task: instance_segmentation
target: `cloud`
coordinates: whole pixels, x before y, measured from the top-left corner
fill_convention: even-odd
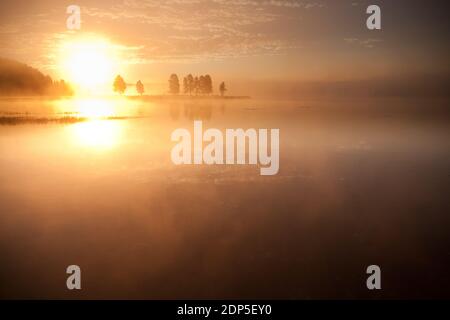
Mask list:
[[[307,14],[311,9],[326,7],[322,1],[273,0],[154,0],[138,1],[134,0],[114,1],[100,1],[93,6],[91,2],[80,1],[82,22],[81,32],[91,32],[107,36],[115,43],[121,44],[128,63],[136,63],[161,61],[190,62],[262,55],[285,55],[289,50],[306,45],[292,36],[296,29],[288,24],[299,22],[302,14]],[[3,49],[3,55],[18,59],[34,65],[41,65],[45,68],[53,68],[55,63],[50,60],[54,57],[52,51],[64,37],[72,35],[64,28],[67,15],[64,4],[47,3],[31,8],[27,11],[8,18],[0,27],[1,42]],[[34,48],[32,57],[29,53],[30,47]]]
[[[381,39],[373,39],[371,38],[363,40],[356,38],[346,38],[343,40],[347,43],[351,45],[357,45],[370,49],[375,47],[376,45],[377,44],[383,42],[383,40]]]
[[[115,24],[124,24],[139,32],[139,37],[135,37],[135,42],[145,43],[141,55],[150,57],[151,61],[161,59],[166,60],[170,57],[175,60],[218,59],[229,57],[278,54],[300,46],[294,39],[287,39],[283,32],[276,33],[273,29],[279,29],[288,19],[295,19],[286,8],[296,8],[305,10],[315,7],[321,7],[325,5],[315,2],[287,1],[215,0],[209,1],[199,0],[141,1],[126,0],[121,4],[110,7],[84,7],[83,12],[89,17]],[[129,35],[121,36],[118,33],[117,37],[131,41]]]

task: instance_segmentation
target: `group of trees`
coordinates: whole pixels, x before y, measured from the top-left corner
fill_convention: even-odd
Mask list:
[[[209,95],[213,93],[213,86],[212,79],[210,75],[203,75],[194,77],[190,74],[183,78],[183,93],[191,95],[193,94],[198,95]],[[171,74],[169,81],[169,93],[174,94],[180,94],[180,86],[178,76],[175,74]],[[227,90],[224,82],[222,82],[219,87],[219,90],[222,97]]]
[[[51,96],[69,96],[74,94],[73,90],[70,85],[63,80],[54,80],[49,76],[42,73],[38,70],[22,63],[12,60],[0,58],[0,95],[28,95]]]
[[[127,87],[127,85],[123,78],[119,75],[117,75],[113,83],[113,91],[119,93],[119,94],[123,94],[125,91]],[[136,87],[136,91],[141,95],[145,92],[143,83],[139,79],[135,86]]]
[[[212,79],[210,75],[202,75],[199,77],[194,77],[190,74],[183,78],[183,90],[184,94],[192,95],[193,94],[198,95],[200,94],[205,95],[209,95],[213,93],[213,88]],[[175,95],[180,94],[180,84],[178,76],[176,74],[172,74],[169,79],[169,93]],[[119,75],[117,75],[113,83],[113,91],[122,94],[126,91],[127,85],[123,78]],[[139,80],[136,84],[136,91],[141,95],[145,92],[143,83]],[[223,96],[227,90],[224,82],[222,82],[219,87],[220,94]]]
[[[203,75],[194,77],[190,74],[183,78],[183,90],[184,94],[188,94],[190,95],[194,94],[196,95],[200,94],[207,95],[212,94],[213,88],[212,79],[210,75]],[[172,75],[175,76],[177,75]],[[177,94],[179,93],[174,93]]]

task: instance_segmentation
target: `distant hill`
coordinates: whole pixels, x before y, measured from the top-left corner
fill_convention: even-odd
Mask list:
[[[25,64],[12,60],[0,58],[0,96],[25,96],[29,95],[48,96],[65,96],[72,95],[73,91],[68,84],[62,80],[54,82],[50,76],[42,74],[40,71]]]

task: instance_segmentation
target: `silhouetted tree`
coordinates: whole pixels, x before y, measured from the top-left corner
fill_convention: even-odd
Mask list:
[[[193,76],[190,73],[187,77],[187,82],[189,89],[189,94],[191,95],[194,91],[195,89],[195,85]]]
[[[74,94],[74,92],[72,88],[63,80],[58,81],[54,81],[52,87],[52,88],[50,93],[56,95],[70,96]]]
[[[206,75],[204,78],[204,89],[203,87],[204,92],[203,93],[208,95],[213,93],[213,88],[212,79],[210,75]]]
[[[172,94],[179,94],[180,90],[180,86],[178,77],[176,74],[172,74],[170,77],[169,82],[169,92]]]
[[[205,93],[205,85],[206,83],[205,78],[202,74],[199,78],[199,91],[202,95],[203,94]]]
[[[117,75],[115,79],[113,84],[113,88],[114,92],[119,92],[117,93],[122,94],[125,92],[126,88],[126,84],[123,78],[119,75]]]
[[[183,78],[183,90],[184,94],[190,94],[195,93],[196,95],[200,94],[205,95],[209,95],[213,93],[213,86],[212,79],[210,75],[202,75],[194,77],[190,74]],[[169,91],[173,94],[172,85],[176,87],[177,80],[176,75],[172,75],[169,81]]]
[[[219,87],[219,90],[222,97],[223,97],[225,93],[227,90],[226,86],[224,82],[222,82]]]
[[[194,91],[197,96],[198,94],[200,89],[199,78],[196,76],[194,79]]]
[[[142,95],[144,92],[144,86],[142,82],[141,81],[140,79],[136,84],[136,90],[142,97]]]
[[[184,94],[190,93],[189,92],[189,86],[187,77],[184,77],[183,80],[183,90]]]

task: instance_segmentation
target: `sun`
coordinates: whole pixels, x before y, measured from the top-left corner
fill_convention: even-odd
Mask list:
[[[72,84],[80,91],[87,91],[93,93],[98,93],[110,87],[118,68],[118,59],[114,45],[107,40],[100,37],[87,37],[63,43],[61,48],[60,67],[63,78],[67,79]]]

